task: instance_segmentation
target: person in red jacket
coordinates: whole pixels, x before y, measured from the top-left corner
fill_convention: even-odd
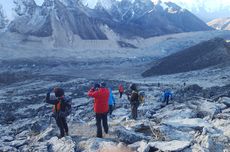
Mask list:
[[[120,84],[118,90],[119,88],[120,97],[121,99],[124,92],[124,89],[122,85],[123,84]]]
[[[109,109],[109,107],[108,102],[110,93],[108,88],[106,88],[106,83],[102,82],[99,88],[97,87],[100,85],[96,84],[93,88],[92,87],[88,93],[88,96],[94,98],[94,111],[96,114],[96,119],[97,133],[97,137],[102,138],[102,127],[101,122],[103,125],[103,127],[106,134],[108,133],[108,127],[107,116]]]

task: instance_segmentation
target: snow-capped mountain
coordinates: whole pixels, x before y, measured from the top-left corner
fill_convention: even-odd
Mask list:
[[[4,13],[1,5],[0,6],[0,29],[4,29],[6,26],[8,22],[8,21]]]
[[[172,0],[151,0],[155,3],[159,2],[157,1],[168,2],[172,2],[178,5],[183,8],[187,9],[188,10],[206,22],[212,20],[216,18],[229,17],[230,8],[230,4],[229,0],[217,0],[219,1],[213,0]],[[97,1],[102,1],[103,5],[106,6],[110,6],[110,4],[106,3],[109,0],[93,0],[95,1],[89,0],[82,0],[85,5],[87,5],[92,8],[96,6]],[[132,0],[128,0],[132,2],[134,1]]]
[[[15,10],[18,15],[9,25],[9,30],[12,32],[17,32],[22,34],[33,35],[41,37],[53,36],[57,37],[64,36],[68,39],[74,35],[78,36],[82,39],[108,39],[104,29],[107,27],[118,35],[129,38],[134,37],[141,37],[146,38],[159,35],[182,32],[199,31],[209,30],[212,29],[191,13],[188,11],[171,2],[163,3],[161,1],[154,3],[150,0],[137,0],[133,1],[125,0],[120,1],[110,0],[110,6],[106,5],[106,8],[100,0],[93,9],[83,5],[79,0],[45,0],[42,6],[38,6],[33,0],[17,0]]]
[[[101,25],[96,20],[87,16],[82,9],[80,5],[79,5],[73,1],[72,2],[77,5],[71,5],[71,1],[70,1],[48,0],[45,1],[42,6],[37,6],[34,2],[34,0],[23,0],[23,3],[16,3],[17,7],[16,6],[16,10],[18,17],[10,23],[9,28],[10,31],[24,34],[33,35],[41,37],[54,36],[64,36],[79,35],[83,39],[106,39],[106,37],[101,31],[99,27]],[[63,3],[67,1],[69,3]]]
[[[229,17],[230,11],[230,1],[228,0],[190,0],[171,0],[169,1],[173,2],[184,8],[188,9],[190,11],[203,20],[207,22],[217,18]],[[170,0],[161,0],[164,1],[168,1]]]
[[[230,30],[230,17],[226,18],[221,18],[215,19],[207,23],[208,25],[216,29],[221,30]]]

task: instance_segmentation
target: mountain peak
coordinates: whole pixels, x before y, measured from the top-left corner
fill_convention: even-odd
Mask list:
[[[106,7],[107,6],[104,0],[99,1],[94,9],[90,9],[83,5],[77,0],[45,0],[42,6],[37,6],[34,0],[16,0],[17,7],[16,11],[19,16],[9,24],[9,30],[13,32],[17,32],[22,34],[46,37],[56,35],[57,38],[59,34],[66,35],[71,39],[76,35],[83,39],[107,39],[106,33],[104,31],[104,27],[108,27],[109,30],[114,32],[121,37],[129,38],[140,37],[146,38],[166,34],[184,32],[194,31],[209,30],[210,28],[204,23],[188,11],[181,11],[182,9],[174,3],[164,3],[160,1],[154,4],[151,0],[136,0],[132,1],[128,0],[123,0],[119,1],[113,0],[109,0],[110,6]]]

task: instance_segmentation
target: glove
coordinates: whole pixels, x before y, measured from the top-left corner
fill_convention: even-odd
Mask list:
[[[114,103],[114,108],[116,105],[116,103]]]

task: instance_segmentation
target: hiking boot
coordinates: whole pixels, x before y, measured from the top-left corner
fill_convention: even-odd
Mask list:
[[[60,139],[64,137],[63,135],[59,135],[57,136],[59,140]]]
[[[68,136],[69,136],[68,132],[66,132],[65,135]]]

